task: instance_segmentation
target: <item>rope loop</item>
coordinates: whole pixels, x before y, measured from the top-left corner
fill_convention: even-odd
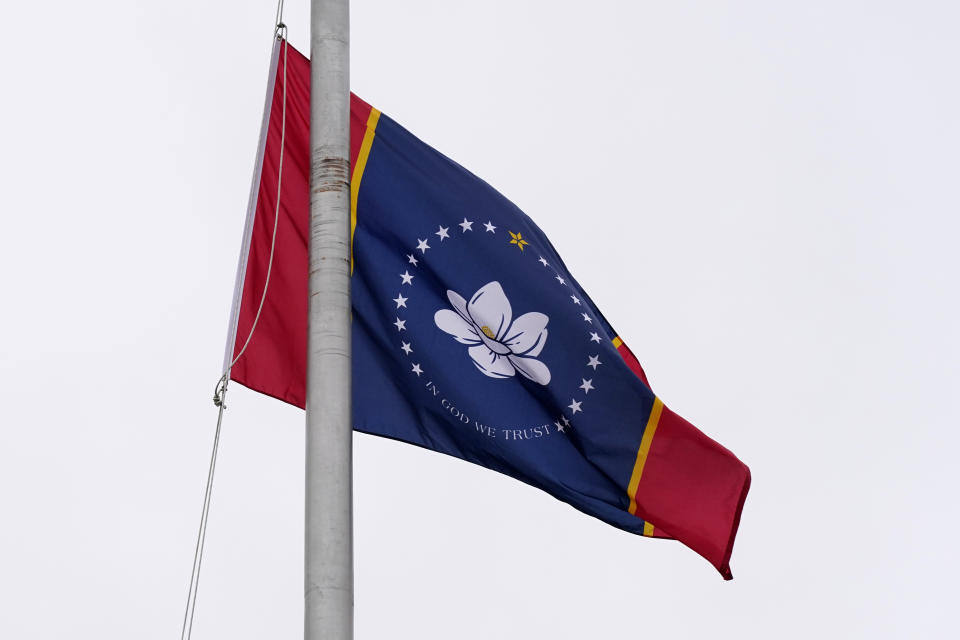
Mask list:
[[[226,409],[226,405],[224,404],[226,389],[228,381],[228,377],[226,373],[224,373],[219,380],[215,388],[213,398],[213,402],[216,407]]]
[[[283,18],[284,0],[278,0],[275,22],[276,25],[275,30],[275,34],[279,34],[280,31],[283,30],[285,39],[286,33],[286,26],[283,22]]]

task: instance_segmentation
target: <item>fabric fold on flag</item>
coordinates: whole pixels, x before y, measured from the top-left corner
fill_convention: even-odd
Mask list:
[[[729,580],[729,560],[750,481],[750,470],[731,453],[671,410],[654,394],[641,364],[569,272],[552,245],[532,220],[485,182],[426,144],[358,97],[351,96],[351,204],[353,328],[353,417],[356,430],[413,444],[479,464],[539,488],[583,512],[640,536],[677,539],[704,557]],[[229,375],[241,384],[299,407],[305,406],[309,203],[309,61],[290,46],[285,73],[283,56],[274,56],[261,144],[241,258],[226,361],[241,351],[257,313],[266,280],[278,190],[281,202],[270,283],[255,334]],[[282,82],[286,78],[286,128],[282,185],[278,186]]]

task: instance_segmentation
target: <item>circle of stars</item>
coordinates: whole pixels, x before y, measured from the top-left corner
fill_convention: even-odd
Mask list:
[[[583,365],[590,377],[580,376],[580,382],[569,403],[553,423],[558,433],[566,433],[575,426],[571,419],[587,410],[586,401],[589,393],[598,389],[594,385],[594,375],[603,364],[599,353],[588,356],[587,362]],[[401,317],[401,309],[406,310],[408,301],[413,297],[414,278],[421,259],[431,248],[429,234],[427,238],[417,238],[417,246],[405,256],[408,267],[400,276],[401,281],[398,286],[401,290],[392,301],[395,305],[396,318],[393,324],[400,336],[406,331],[406,319]],[[600,345],[606,339],[593,329],[593,319],[588,312],[581,311],[584,307],[578,293],[550,263],[545,257],[539,256],[537,260],[559,285],[567,289],[572,306],[577,307],[579,316],[591,329],[586,333],[588,343]],[[452,225],[460,227],[460,232],[451,235],[450,228],[439,225],[433,234],[441,245],[446,240],[474,232],[473,226],[476,221],[464,217],[462,222]],[[400,340],[400,349],[410,361],[410,374],[421,377],[425,372],[420,362],[413,362],[414,349],[411,342]],[[510,238],[507,243],[518,247],[522,254],[525,247],[532,247],[531,243],[523,237],[521,232],[508,231]],[[489,233],[496,237],[498,227],[489,220],[482,224],[484,234]],[[405,285],[411,287],[410,296],[404,296],[402,289]],[[415,254],[420,251],[420,258]]]

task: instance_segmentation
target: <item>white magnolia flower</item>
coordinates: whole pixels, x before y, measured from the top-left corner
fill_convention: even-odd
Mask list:
[[[469,302],[451,289],[446,292],[455,312],[445,308],[437,311],[434,318],[437,326],[463,344],[469,345],[468,354],[480,371],[489,377],[498,378],[513,377],[517,371],[534,382],[544,385],[550,383],[551,375],[547,365],[536,359],[546,343],[548,316],[537,312],[526,313],[513,320],[511,306],[499,282],[494,281],[487,284],[475,293]]]

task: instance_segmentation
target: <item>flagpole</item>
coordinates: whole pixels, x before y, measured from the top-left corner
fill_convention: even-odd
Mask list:
[[[349,127],[349,0],[311,0],[311,107],[310,260],[307,377],[304,636],[306,640],[352,640],[353,634],[351,349]]]

